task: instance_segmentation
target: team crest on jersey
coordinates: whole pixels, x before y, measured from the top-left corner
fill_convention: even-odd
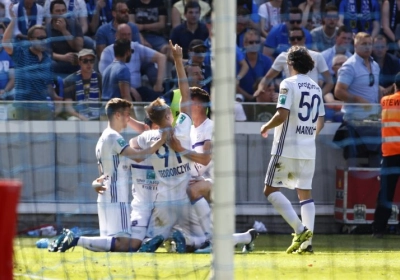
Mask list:
[[[187,118],[183,115],[180,115],[179,121],[178,122],[179,124],[183,123],[183,121]]]
[[[122,138],[118,139],[117,140],[118,144],[122,147],[125,147],[126,145],[126,143],[124,139]]]
[[[279,97],[279,101],[278,99],[279,104],[284,105],[286,101],[286,95],[281,95],[280,93]]]
[[[157,179],[156,178],[155,173],[153,170],[147,170],[146,175],[146,179],[153,180]]]
[[[131,222],[131,226],[135,226],[139,223],[137,222],[139,221],[135,220]]]
[[[130,167],[126,165],[122,165],[124,166],[122,167],[124,171],[127,171],[129,168]]]
[[[288,89],[286,88],[281,88],[279,94],[287,94],[288,93]]]

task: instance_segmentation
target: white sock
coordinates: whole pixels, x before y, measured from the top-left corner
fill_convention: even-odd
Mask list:
[[[297,235],[298,234],[300,233],[304,230],[304,226],[301,221],[297,215],[290,202],[280,191],[277,191],[270,194],[267,199],[272,204],[275,209],[285,220],[293,229]]]
[[[186,239],[187,245],[193,246],[196,249],[200,248],[204,243],[206,240],[206,238],[204,237],[199,237],[191,236],[187,238]]]
[[[310,230],[313,232],[314,231],[315,213],[315,205],[313,199],[310,199],[306,200],[300,201],[301,207],[301,215],[303,224]],[[307,248],[307,246],[312,244],[312,240],[310,237],[310,239],[302,244],[301,247],[303,249]]]
[[[207,201],[204,197],[202,197],[191,204],[194,209],[198,217],[199,221],[199,222],[204,231],[205,235],[209,238],[210,238],[212,234],[211,223],[211,210],[210,206]]]
[[[233,234],[233,236],[234,246],[238,244],[247,244],[251,242],[251,236],[249,232],[244,232],[246,233],[237,233]]]
[[[111,249],[113,237],[85,237],[83,236],[79,238],[77,245],[87,249],[91,251],[98,252],[107,252],[111,251]]]

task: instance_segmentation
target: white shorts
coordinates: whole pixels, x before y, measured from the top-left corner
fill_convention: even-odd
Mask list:
[[[297,159],[287,158],[275,155],[272,155],[267,171],[265,180],[265,184],[274,187],[283,187],[291,189],[312,189],[312,180],[314,175],[315,165],[315,159]]]
[[[136,204],[132,203],[131,205],[132,209],[131,216],[131,238],[137,239],[139,240],[143,240],[146,235],[147,230],[149,223],[150,218],[153,208],[154,208],[153,203],[146,205],[140,204]]]
[[[182,228],[186,228],[188,223],[190,223],[190,210],[191,206],[188,198],[183,200],[156,202],[150,218],[147,234],[148,237],[154,237],[158,235],[162,235],[166,240],[170,235],[173,227],[178,225]]]
[[[129,237],[131,233],[130,222],[129,216],[131,212],[130,204],[125,202],[111,203],[97,202],[98,210],[99,224],[100,232],[100,236],[125,236]]]

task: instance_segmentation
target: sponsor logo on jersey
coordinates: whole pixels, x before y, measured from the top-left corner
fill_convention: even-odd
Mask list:
[[[183,123],[183,122],[186,118],[186,116],[182,115],[180,115],[180,117],[178,121],[179,124]]]
[[[286,88],[281,88],[279,94],[287,94],[288,93],[288,89]]]
[[[135,220],[131,222],[131,226],[135,226],[139,223],[137,222],[139,221]]]
[[[160,176],[163,178],[169,178],[167,177],[177,176],[185,173],[191,170],[189,162],[185,164],[181,165],[180,166],[167,169],[161,170],[158,171]]]
[[[144,184],[146,185],[142,185],[142,189],[145,189],[151,191],[157,191],[157,185],[148,185]]]
[[[129,168],[130,167],[126,165],[122,165],[124,166],[122,167],[124,171],[127,171]]]
[[[302,83],[298,83],[298,88],[300,89],[305,88],[309,90],[314,89],[320,91],[320,88],[317,86],[313,84],[306,82]]]
[[[156,176],[154,171],[152,170],[147,170],[146,173],[146,179],[155,180],[155,176]]]
[[[284,105],[286,101],[286,97],[287,99],[286,95],[281,95],[280,93],[279,97],[279,101],[278,99],[279,104]]]
[[[126,145],[126,143],[124,139],[123,138],[119,138],[118,140],[117,138],[117,142],[121,147],[125,147]]]

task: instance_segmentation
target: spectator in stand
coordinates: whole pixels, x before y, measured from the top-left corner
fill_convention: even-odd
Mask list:
[[[243,8],[247,10],[249,14],[248,19],[248,28],[251,28],[259,31],[260,23],[260,18],[258,14],[258,10],[259,6],[254,0],[236,0],[237,4],[237,11],[238,11]]]
[[[0,23],[2,23],[7,27],[10,22],[11,18],[10,19],[9,9],[11,2],[12,1],[6,0],[0,0]]]
[[[76,19],[66,17],[67,9],[64,0],[55,0],[51,2],[50,7],[52,19],[47,25],[47,33],[51,39],[51,43],[50,43],[53,61],[53,70],[58,76],[65,77],[79,70],[79,67],[77,61],[77,54],[83,47],[83,35],[82,30]]]
[[[245,76],[249,69],[249,68],[244,58],[244,56],[242,52],[238,46],[236,44],[236,80],[237,86],[238,86],[241,79]],[[207,48],[207,54],[205,58],[204,63],[210,67],[211,70],[211,61],[212,57],[211,48],[212,26],[211,17],[210,19],[211,13],[210,13],[206,19],[206,26],[208,30],[209,37],[205,40],[205,45]]]
[[[275,80],[272,80],[265,88],[265,90],[260,93],[256,98],[256,103],[260,103],[255,106],[245,106],[246,115],[248,116],[249,121],[266,122],[270,120],[276,111],[276,104],[278,100],[278,96],[279,94],[275,84]],[[259,78],[253,86],[253,92],[256,92],[261,78]]]
[[[2,46],[3,40],[3,35],[5,31],[6,27],[2,24],[0,24],[0,100],[13,100],[15,92],[14,89],[14,63],[9,55],[6,51]]]
[[[243,48],[244,35],[248,29],[250,18],[249,20],[250,11],[243,7],[238,7],[237,14],[236,33],[236,44],[239,48]]]
[[[247,64],[244,58],[244,56],[241,50],[237,45],[236,48],[236,74],[237,74],[236,78],[237,86],[240,81],[246,74],[249,69]],[[209,66],[211,70],[211,62],[212,58],[211,47],[212,27],[211,16],[211,12],[206,19],[206,26],[207,28],[209,33],[209,37],[204,41],[204,43],[207,48],[206,56],[204,61],[205,65]]]
[[[331,74],[334,74],[334,71],[332,65],[333,58],[338,54],[343,54],[347,57],[349,57],[353,55],[348,51],[351,47],[352,43],[352,35],[351,30],[350,28],[345,26],[341,26],[336,33],[335,44],[333,47],[327,49],[321,53],[325,60],[328,66],[329,70]]]
[[[380,30],[380,6],[377,0],[342,0],[339,7],[339,19],[338,26],[344,25],[349,26],[352,30],[353,34],[356,34],[360,32],[365,32],[369,34],[373,37],[375,37],[379,34]]]
[[[249,70],[244,77],[240,80],[239,85],[237,89],[237,93],[242,94],[246,101],[253,101],[255,100],[253,88],[254,83],[260,78],[262,78],[268,71],[271,68],[272,62],[267,56],[263,55],[260,51],[261,47],[260,41],[260,37],[259,32],[253,29],[249,29],[245,34],[244,39],[245,61],[248,64]]]
[[[105,47],[109,46],[115,42],[117,28],[119,24],[126,23],[131,27],[131,32],[132,36],[131,41],[137,42],[141,43],[140,33],[138,27],[133,23],[129,21],[129,10],[127,5],[125,1],[121,0],[114,0],[112,7],[112,13],[114,20],[104,25],[100,26],[95,35],[96,39],[96,51],[97,57],[101,57],[101,54]]]
[[[147,45],[153,49],[164,54],[169,55],[169,45],[163,34],[166,28],[167,12],[164,6],[165,5],[163,0],[131,0],[128,4],[130,11],[130,21],[136,24],[143,37],[145,41],[143,44]]]
[[[166,56],[137,42],[131,42],[131,48],[132,52],[130,61],[126,63],[130,73],[130,93],[134,100],[138,102],[141,101],[151,102],[158,98],[164,90],[162,85],[166,69]],[[157,76],[156,83],[152,89],[144,86],[142,86],[141,77],[141,66],[149,63],[153,63],[157,64]],[[114,53],[114,45],[110,45],[104,49],[99,64],[99,70],[101,74],[105,74],[105,70],[112,64],[115,58]],[[131,27],[127,24],[120,24],[117,29],[116,38],[118,40],[128,40],[132,37],[131,32]]]
[[[314,62],[314,67],[311,71],[306,74],[317,83],[319,83],[319,77],[321,74],[324,82],[323,88],[321,87],[323,96],[327,93],[331,91],[333,84],[332,77],[330,73],[327,65],[323,57],[320,53],[310,50],[308,50],[309,54]],[[275,60],[271,68],[261,81],[257,91],[254,95],[256,97],[263,91],[270,81],[278,76],[282,71],[284,74],[284,78],[288,78],[291,76],[289,70],[287,63],[287,52],[282,52]],[[292,46],[304,46],[305,42],[304,29],[296,27],[289,31],[289,39]]]
[[[333,78],[334,85],[331,91],[324,95],[325,109],[325,122],[343,122],[343,114],[341,110],[343,102],[334,97],[334,93],[337,81],[337,77],[338,71],[343,64],[347,61],[348,57],[343,54],[338,54],[334,56],[331,62],[333,74],[332,78]]]
[[[363,32],[356,33],[354,45],[355,53],[339,68],[338,75],[338,80],[335,89],[335,97],[348,104],[344,104],[342,108],[343,116],[343,122],[336,132],[333,139],[334,143],[343,149],[343,156],[347,161],[347,166],[360,166],[359,158],[368,158],[368,167],[376,167],[380,165],[381,151],[381,145],[380,122],[378,120],[380,116],[380,108],[379,103],[381,95],[379,84],[379,65],[371,58],[372,50],[373,40],[370,34]],[[375,123],[365,123],[366,120],[375,121]]]
[[[376,63],[377,62],[380,68],[379,81],[379,86],[383,87],[385,92],[383,94],[385,95],[389,93],[394,93],[394,88],[393,81],[395,77],[400,71],[400,63],[398,58],[392,54],[388,53],[388,46],[386,37],[382,35],[378,35],[373,39],[373,43],[372,56]]]
[[[384,34],[389,41],[389,50],[392,52],[400,49],[400,5],[399,1],[395,0],[385,0],[382,5],[381,12],[381,18],[382,30]]]
[[[100,26],[104,25],[112,21],[113,20],[112,9],[112,2],[114,1],[108,0],[88,0],[86,3],[88,14],[88,18],[89,28],[88,35],[93,36],[97,33],[96,32]]]
[[[47,34],[45,28],[37,25],[30,28],[27,33],[28,39],[31,44],[27,45],[16,44],[12,46],[14,26],[17,22],[16,16],[10,7],[10,13],[11,21],[4,33],[3,41],[10,44],[3,45],[4,49],[12,58],[15,65],[15,89],[14,118],[20,120],[49,120],[54,118],[52,110],[46,101],[51,97],[55,100],[61,100],[55,93],[53,86],[53,75],[51,67],[51,57],[45,50]],[[43,101],[40,103],[30,103],[30,101]]]
[[[98,73],[94,71],[94,65],[96,57],[94,51],[90,49],[82,49],[78,55],[78,61],[80,68],[80,70],[70,75],[63,81],[64,87],[64,92],[65,108],[70,120],[90,120],[99,119],[99,104],[93,102],[100,102],[101,92],[101,77]]]
[[[72,19],[76,19],[79,23],[80,29],[81,27],[82,34],[86,34],[88,30],[88,16],[86,4],[84,0],[61,0],[65,3],[66,9],[67,17]],[[52,7],[51,3],[54,1],[60,1],[58,0],[46,0],[44,6],[44,15],[46,19],[46,24],[49,24],[52,19],[52,12],[51,7]]]
[[[172,29],[171,36],[171,40],[174,45],[177,44],[182,47],[183,53],[183,58],[188,60],[188,51],[190,42],[195,39],[205,40],[209,37],[209,33],[207,28],[205,24],[199,21],[200,13],[200,6],[198,2],[188,2],[185,6],[185,16],[187,20],[183,23]]]
[[[299,8],[293,7],[289,9],[289,15],[287,20],[283,23],[277,25],[272,28],[265,41],[263,53],[268,56],[272,59],[274,59],[281,53],[286,51],[289,47],[289,30],[291,30],[295,27],[302,28],[305,35],[305,43],[308,48],[311,48],[312,42],[312,38],[310,33],[308,30],[301,26],[302,18],[302,12]]]
[[[203,83],[204,81],[202,88],[206,90],[208,92],[210,92],[210,85],[212,77],[211,72],[211,66],[205,64],[205,58],[207,55],[207,47],[204,42],[203,40],[195,39],[194,38],[189,45],[189,58],[185,65],[199,65],[201,69],[201,72],[204,78]]]
[[[299,7],[302,11],[303,12],[302,21],[302,26],[303,26],[309,30],[311,30],[315,28],[321,27],[323,23],[322,20],[322,15],[325,10],[325,0],[307,0],[299,5]]]
[[[118,97],[132,102],[130,91],[130,75],[129,68],[125,65],[130,62],[132,54],[131,45],[131,41],[126,39],[120,39],[115,41],[113,47],[115,59],[103,72],[102,91],[101,101],[109,101],[110,99]]]
[[[272,0],[265,3],[261,4],[258,11],[258,15],[260,16],[260,26],[261,36],[265,38],[269,35],[268,34],[272,28],[272,27],[276,25],[281,24],[281,9],[283,1],[284,0]]]
[[[18,18],[18,24],[15,25],[14,34],[13,34],[17,40],[27,40],[27,30],[31,27],[35,25],[43,25],[43,16],[44,12],[43,7],[37,4],[35,0],[22,0],[17,4],[13,6],[14,15],[15,13]]]
[[[314,28],[311,32],[313,43],[313,50],[321,52],[331,47],[335,44],[335,41],[337,33],[338,14],[338,10],[336,6],[329,5],[325,7],[325,12],[323,16],[323,25],[318,27]]]
[[[204,16],[206,16],[211,10],[210,3],[209,5],[206,1],[200,0],[180,0],[173,4],[173,6],[171,12],[171,24],[173,29],[187,20],[185,14],[184,10],[185,6],[188,2],[197,2],[200,6],[200,11],[201,11],[199,20],[202,21]]]
[[[347,103],[377,104],[380,100],[379,85],[379,75],[380,69],[378,64],[371,58],[372,50],[372,45],[373,41],[371,35],[364,32],[360,32],[356,35],[354,44],[355,52],[343,65],[339,70],[338,75],[338,81],[335,90],[335,97]],[[366,120],[371,115],[377,115],[380,109],[376,106],[357,106],[345,105],[343,109],[345,113],[345,120]]]
[[[181,92],[179,88],[174,88],[176,89],[171,90],[162,96],[162,97],[168,105],[169,104],[172,113],[173,119],[174,117],[173,125],[175,125],[176,120],[180,113],[180,106],[179,106],[181,98]],[[185,72],[188,79],[189,85],[191,87],[197,87],[201,88],[203,83],[204,77],[202,74],[201,70],[200,65],[194,64],[190,64],[185,66]]]

